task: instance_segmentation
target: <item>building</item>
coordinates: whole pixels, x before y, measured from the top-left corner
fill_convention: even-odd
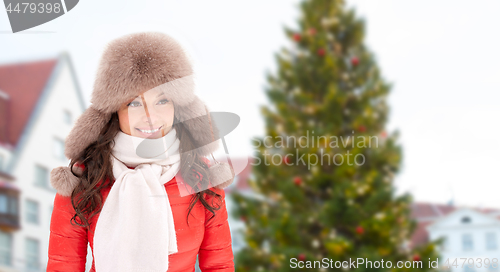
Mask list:
[[[448,267],[449,271],[459,272],[460,271],[500,271],[500,248],[499,244],[500,230],[500,210],[492,209],[484,209],[425,203],[415,203],[412,208],[412,217],[417,220],[418,226],[412,238],[412,246],[417,246],[422,243],[436,240],[442,237],[443,243],[439,250],[441,257],[439,261],[441,267]],[[488,263],[488,267],[484,266]]]
[[[49,178],[51,169],[63,165],[67,165],[69,161],[64,155],[64,140],[71,129],[75,120],[86,109],[71,60],[67,53],[63,53],[55,58],[29,62],[6,64],[0,64],[0,229],[0,271],[45,271],[48,255],[49,228],[55,191],[50,185]],[[5,222],[7,215],[11,217],[11,226]]]

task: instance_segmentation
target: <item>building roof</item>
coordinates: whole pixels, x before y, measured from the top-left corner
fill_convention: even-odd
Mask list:
[[[9,103],[6,115],[1,117],[6,119],[4,126],[0,126],[0,144],[9,146],[16,146],[18,143],[34,109],[36,104],[40,97],[57,63],[57,59],[48,59],[33,62],[17,63],[14,64],[0,65],[0,90],[8,95]]]
[[[68,66],[72,82],[76,90],[79,103],[83,112],[86,107],[83,97],[71,59],[67,52],[62,52],[55,58],[45,60],[28,62],[13,64],[0,65],[0,89],[5,95],[9,96],[9,116],[6,118],[9,124],[5,126],[0,125],[8,130],[7,136],[0,140],[0,146],[13,150],[13,155],[7,166],[6,172],[12,173],[16,166],[35,125],[42,109],[52,92],[53,86],[61,73],[63,67]]]
[[[433,220],[437,217],[440,217],[448,214],[454,211],[456,207],[452,205],[441,204],[429,203],[420,202],[412,203],[411,212],[411,217],[417,219],[421,221],[429,220]]]

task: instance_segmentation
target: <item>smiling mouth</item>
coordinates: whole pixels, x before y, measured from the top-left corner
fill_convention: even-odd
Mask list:
[[[154,133],[160,130],[163,126],[161,126],[157,128],[152,130],[144,130],[137,128],[135,129],[143,133],[150,134]]]

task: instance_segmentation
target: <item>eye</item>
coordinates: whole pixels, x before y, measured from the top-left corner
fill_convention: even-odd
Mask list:
[[[130,106],[135,107],[140,106],[140,103],[136,101],[134,101],[130,102],[127,106]]]
[[[169,102],[169,100],[168,99],[164,99],[160,101],[157,103],[164,104],[165,104]]]

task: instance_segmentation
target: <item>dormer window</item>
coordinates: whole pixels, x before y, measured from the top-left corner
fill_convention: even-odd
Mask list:
[[[466,216],[464,216],[463,218],[462,216],[461,222],[465,224],[468,223],[472,222],[471,221],[470,217]]]

